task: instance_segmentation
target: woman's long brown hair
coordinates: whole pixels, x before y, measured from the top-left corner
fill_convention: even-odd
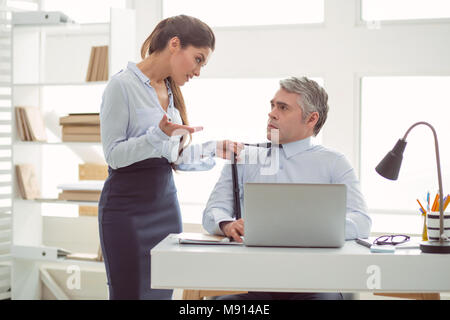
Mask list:
[[[196,18],[184,15],[177,15],[179,16],[170,17],[160,21],[148,38],[144,42],[141,48],[141,56],[144,60],[147,56],[165,49],[169,40],[176,36],[178,37],[182,48],[191,45],[198,48],[203,47],[207,47],[214,51],[215,45],[215,37],[213,32],[210,27],[200,20]],[[173,94],[174,106],[179,110],[183,125],[189,125],[188,117],[184,100],[180,87],[175,83],[171,77],[167,77]],[[189,142],[186,146],[187,135],[183,135],[180,141],[179,156],[192,139],[191,133],[189,135]]]

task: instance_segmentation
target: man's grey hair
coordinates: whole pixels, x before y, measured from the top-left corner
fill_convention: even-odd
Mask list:
[[[302,111],[302,118],[303,122],[312,112],[318,112],[319,118],[314,128],[314,136],[317,136],[325,122],[327,118],[327,114],[329,109],[328,102],[328,95],[325,90],[314,81],[304,77],[298,78],[292,77],[280,81],[280,87],[291,93],[296,93],[300,95],[298,103]]]

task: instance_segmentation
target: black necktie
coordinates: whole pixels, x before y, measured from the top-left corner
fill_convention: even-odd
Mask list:
[[[234,157],[234,161],[232,163],[232,171],[233,187],[234,209],[236,220],[240,219],[241,217],[240,197],[239,190],[238,176],[236,163],[237,159],[236,160],[237,155],[235,153]],[[272,145],[269,141],[268,143],[264,143],[250,144],[245,143],[244,145],[249,146],[253,146],[265,148],[270,148],[273,146]],[[282,144],[278,144],[277,147],[282,148]]]

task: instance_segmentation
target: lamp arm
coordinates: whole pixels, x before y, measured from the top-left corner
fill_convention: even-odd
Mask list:
[[[443,192],[441,172],[440,158],[439,151],[438,140],[436,132],[433,126],[426,122],[417,122],[410,127],[405,134],[402,140],[406,141],[406,138],[412,129],[418,125],[422,124],[428,126],[432,130],[434,138],[435,144],[435,149],[437,168],[438,177],[439,191],[439,198],[440,206],[439,204],[440,212],[440,241],[448,240],[444,232],[444,223],[443,204],[444,206],[443,199]]]

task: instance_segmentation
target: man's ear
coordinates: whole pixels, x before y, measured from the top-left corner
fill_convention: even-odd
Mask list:
[[[318,112],[312,112],[309,116],[309,117],[307,121],[308,125],[311,125],[311,127],[314,127],[318,121],[319,120],[319,116]]]

